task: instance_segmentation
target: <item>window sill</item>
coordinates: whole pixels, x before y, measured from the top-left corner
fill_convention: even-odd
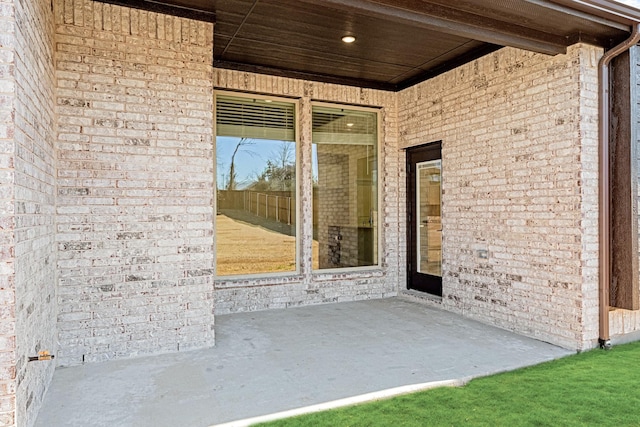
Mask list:
[[[259,287],[288,284],[293,283],[300,283],[305,279],[299,272],[286,272],[284,273],[254,274],[248,275],[226,276],[219,276],[214,279],[214,288],[217,289],[244,288]]]
[[[341,279],[358,279],[363,278],[384,277],[386,274],[386,270],[379,266],[369,266],[365,267],[344,268],[338,269],[316,270],[312,272],[312,279],[318,282],[325,281],[329,281]]]
[[[301,283],[305,283],[305,275],[295,272],[289,272],[285,273],[257,274],[248,275],[228,276],[219,276],[214,279],[214,289],[221,289],[246,288],[273,286]],[[314,271],[311,275],[311,282],[326,282],[338,280],[352,280],[374,278],[381,278],[386,276],[386,270],[379,266],[373,266],[369,267],[360,267],[340,269],[334,269],[323,271]]]

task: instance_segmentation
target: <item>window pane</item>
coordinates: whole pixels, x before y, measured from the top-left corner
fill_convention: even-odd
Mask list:
[[[441,211],[441,159],[416,163],[416,191],[417,227],[416,234],[417,272],[437,276],[442,276],[442,234]]]
[[[314,248],[313,265],[314,269],[326,269],[376,265],[378,261],[378,205],[377,172],[378,163],[377,152],[377,113],[315,106],[313,112],[313,216]]]
[[[242,111],[247,112],[241,102],[255,102],[251,99],[233,98],[236,104],[241,106],[233,113],[225,112],[226,126],[217,126],[216,150],[217,174],[217,204],[216,239],[217,275],[228,275],[287,272],[296,271],[296,145],[292,127],[281,126],[289,117],[277,117],[294,111],[293,104],[279,103],[281,107],[269,110],[268,122],[254,120],[255,114],[242,116]],[[219,112],[220,100],[218,96],[216,107]],[[269,139],[270,135],[282,139]],[[221,117],[217,117],[217,123],[220,124]],[[233,114],[239,115],[235,120]],[[230,97],[225,97],[227,103]]]

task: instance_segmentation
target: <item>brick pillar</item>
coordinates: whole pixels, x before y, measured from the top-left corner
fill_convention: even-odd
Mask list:
[[[213,346],[213,141],[212,24],[84,0],[60,1],[56,10],[59,132],[58,213],[59,233],[60,363],[69,364]]]
[[[49,0],[35,0],[27,2],[1,1],[0,35],[3,41],[0,53],[0,314],[0,426],[29,426],[33,424],[45,390],[53,372],[54,363],[28,363],[28,357],[35,355],[41,350],[56,351],[55,321],[55,233],[53,212],[55,200],[54,184],[55,162],[53,143],[55,124],[54,120],[53,15]]]

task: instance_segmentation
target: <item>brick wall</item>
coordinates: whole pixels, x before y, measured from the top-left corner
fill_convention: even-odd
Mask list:
[[[402,92],[399,98],[400,146],[405,147],[442,140],[443,172],[443,308],[566,347],[583,349],[594,345],[597,334],[587,316],[597,320],[597,61],[601,51],[585,45],[573,45],[566,54],[552,57],[506,48]],[[478,256],[480,251],[488,251],[488,260]]]
[[[37,355],[40,350],[48,350],[54,355],[57,351],[56,320],[56,300],[55,183],[55,99],[54,95],[55,73],[53,60],[54,40],[54,26],[53,13],[50,0],[35,0],[27,2],[15,2],[16,36],[15,72],[16,94],[14,114],[15,168],[15,248],[16,346],[17,352],[16,375],[17,382],[16,405],[16,425],[28,426],[33,424],[55,366],[55,361],[27,362],[29,356]]]
[[[580,325],[577,347],[582,350],[596,346],[599,333],[599,294],[598,290],[599,264],[598,250],[599,244],[598,213],[598,119],[598,75],[597,68],[599,60],[602,55],[602,50],[593,47],[577,45],[568,54],[577,56],[572,64],[579,68],[576,75],[579,80],[580,95],[579,114],[576,118],[579,124],[579,130],[577,143],[580,148],[580,211],[580,242],[582,251],[580,265],[582,280],[581,287],[573,298],[581,298],[580,315],[575,319]],[[556,306],[556,311],[563,308]],[[556,321],[555,325],[563,324]]]
[[[404,250],[398,246],[400,231],[398,224],[398,185],[403,185],[399,180],[398,167],[396,94],[387,92],[218,69],[214,73],[215,88],[237,90],[299,98],[301,102],[299,122],[301,171],[299,180],[301,184],[300,239],[301,243],[300,274],[290,276],[253,279],[216,280],[216,314],[279,308],[301,305],[388,297],[396,295],[400,272],[398,266],[400,253]],[[381,223],[379,230],[383,249],[379,256],[380,268],[374,267],[369,269],[336,273],[312,273],[312,244],[311,125],[311,100],[366,106],[382,107],[380,115],[383,133],[380,137],[382,170],[377,184],[382,187],[383,197],[379,204]]]
[[[2,333],[0,340],[0,426],[15,426],[15,365],[16,359],[15,336],[15,240],[14,236],[15,220],[14,184],[15,180],[15,157],[16,147],[13,139],[14,129],[12,113],[15,100],[15,81],[11,71],[14,67],[14,32],[15,28],[13,1],[1,1],[0,6],[0,36],[4,41],[0,51],[0,314],[0,329]]]
[[[39,350],[56,351],[55,320],[55,266],[54,215],[55,193],[54,189],[55,159],[53,144],[54,124],[53,18],[50,1],[38,0],[24,3],[9,1],[0,2],[2,48],[0,54],[0,241],[0,310],[2,314],[0,324],[0,425],[31,426],[53,372],[54,362],[27,363],[28,356],[36,355]]]
[[[57,110],[59,119],[58,148],[58,240],[60,364],[70,364],[170,351],[178,351],[213,345],[213,215],[212,60],[213,24],[205,23],[84,0],[57,2]]]

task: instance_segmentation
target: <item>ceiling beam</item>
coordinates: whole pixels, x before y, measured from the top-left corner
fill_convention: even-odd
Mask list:
[[[214,68],[224,69],[261,74],[265,74],[273,76],[315,81],[327,83],[388,91],[398,91],[397,85],[378,81],[373,81],[356,78],[346,77],[294,70],[261,65],[250,64],[228,61],[214,60],[213,64]]]
[[[303,2],[321,6],[329,7],[343,11],[413,26],[503,46],[508,46],[553,55],[566,52],[568,40],[564,37],[547,33],[534,29],[435,4],[420,0],[298,0]]]
[[[175,3],[161,1],[149,0],[95,0],[99,2],[148,11],[185,18],[201,21],[215,23],[216,17],[215,13],[176,5]]]
[[[601,14],[596,15],[592,13],[587,13],[588,8],[576,7],[574,2],[571,0],[523,0],[528,3],[546,8],[547,9],[565,14],[587,20],[597,24],[603,25],[612,28],[627,32],[631,31],[629,23],[621,23],[620,20],[607,19]]]
[[[451,70],[459,66],[491,53],[501,48],[500,46],[488,44],[482,46],[454,59],[434,68],[427,70],[397,84],[365,80],[357,78],[344,77],[285,69],[266,66],[233,62],[229,61],[214,60],[213,64],[215,68],[224,69],[261,74],[265,74],[289,78],[308,80],[373,89],[396,92],[407,88],[423,81],[427,80]]]
[[[607,0],[550,0],[551,2],[568,7],[572,9],[581,11],[623,24],[627,26],[627,31],[631,32],[631,26],[635,23],[640,21],[640,9],[619,2]]]

